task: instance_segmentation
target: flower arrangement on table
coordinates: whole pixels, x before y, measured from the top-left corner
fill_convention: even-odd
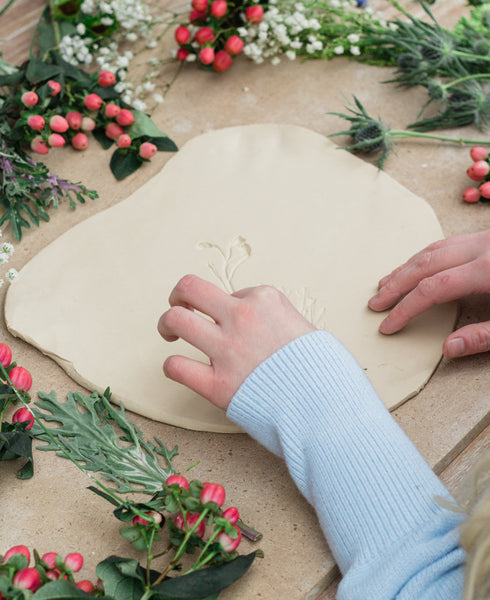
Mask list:
[[[40,394],[35,408],[29,408],[32,377],[28,370],[12,361],[12,352],[6,344],[0,344],[0,422],[0,461],[20,458],[26,461],[18,475],[25,479],[33,476],[32,438],[47,442],[40,450],[51,450],[70,460],[93,481],[89,489],[113,505],[113,515],[123,523],[120,533],[138,551],[147,555],[144,567],[136,559],[111,556],[100,562],[96,569],[97,581],[75,581],[74,574],[79,572],[83,564],[82,554],[75,552],[63,558],[52,550],[41,555],[34,549],[32,567],[30,549],[23,544],[7,549],[0,561],[0,600],[48,600],[98,597],[114,600],[124,597],[128,600],[212,599],[247,572],[256,556],[263,556],[259,549],[245,556],[237,553],[243,534],[252,539],[260,539],[260,535],[241,521],[238,508],[231,506],[224,510],[225,490],[221,484],[189,479],[175,472],[172,461],[177,454],[177,447],[170,450],[157,438],[153,441],[144,440],[142,433],[127,418],[123,407],[117,408],[110,403],[110,391],[89,396],[79,393],[69,393],[66,403],[58,403],[55,392]],[[9,423],[3,419],[9,404],[20,404]],[[151,496],[145,501],[128,499],[131,494]],[[46,427],[49,422],[57,423],[56,427]],[[165,465],[160,465],[159,458],[163,458]]]

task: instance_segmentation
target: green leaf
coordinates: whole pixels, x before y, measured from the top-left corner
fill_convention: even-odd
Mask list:
[[[177,151],[178,149],[177,145],[167,136],[163,137],[152,137],[150,141],[156,146],[159,151]]]
[[[105,135],[105,131],[103,127],[98,127],[92,131],[92,133],[95,138],[101,145],[104,150],[106,150],[111,147],[114,143],[114,141],[109,138]]]
[[[225,564],[214,567],[205,568],[180,577],[176,577],[165,580],[153,587],[160,595],[161,600],[204,600],[210,596],[216,595],[221,591],[229,586],[245,574],[250,567],[255,557],[256,552],[247,555],[239,556],[235,559]]]
[[[26,459],[27,463],[18,471],[17,476],[21,479],[30,479],[33,475],[32,440],[30,435],[25,430],[26,424],[10,424],[2,423],[2,432],[0,432],[0,461],[22,458]]]
[[[116,179],[121,180],[133,173],[142,165],[142,161],[137,154],[132,151],[123,150],[118,148],[112,155],[110,163],[110,168]]]
[[[48,64],[39,59],[34,57],[29,61],[25,77],[30,83],[35,84],[51,79],[61,74],[60,66]]]
[[[135,119],[133,123],[127,131],[127,132],[133,140],[143,136],[147,136],[150,138],[159,138],[166,137],[164,133],[160,130],[148,115],[141,111],[133,108],[130,109]]]
[[[93,599],[93,595],[87,593],[78,588],[74,583],[64,580],[58,580],[56,581],[52,581],[40,587],[36,593],[32,596],[32,600],[62,600]]]
[[[107,595],[118,600],[139,600],[144,592],[144,587],[142,581],[144,581],[144,573],[135,559],[126,559],[115,556],[111,556],[106,559],[97,565],[96,572],[97,576],[103,581],[104,590]],[[124,574],[121,569],[121,565],[124,565]]]

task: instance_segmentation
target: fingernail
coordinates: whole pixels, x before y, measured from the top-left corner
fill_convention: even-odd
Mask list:
[[[389,314],[382,322],[379,327],[379,331],[382,333],[391,333],[390,328],[389,330],[390,316]]]
[[[384,277],[379,281],[378,285],[380,288],[385,285],[385,284],[388,280],[389,279],[389,275],[388,275]]]
[[[463,338],[453,338],[447,342],[446,349],[447,349],[446,356],[449,358],[457,357],[463,355],[466,349],[466,345]]]
[[[375,305],[376,303],[379,298],[379,294],[377,294],[375,295],[369,299],[368,304],[368,306],[372,307],[370,306],[374,303]]]

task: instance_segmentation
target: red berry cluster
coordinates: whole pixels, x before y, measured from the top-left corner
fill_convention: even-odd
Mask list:
[[[192,0],[192,9],[189,15],[189,22],[181,25],[175,30],[175,39],[180,47],[175,57],[181,61],[188,60],[189,55],[194,55],[202,65],[209,66],[216,72],[223,72],[229,69],[233,61],[233,57],[241,53],[244,43],[238,34],[237,29],[241,24],[240,11],[244,10],[246,20],[250,23],[257,24],[262,20],[264,9],[259,3],[245,2],[239,12],[233,3],[229,3],[224,0]]]
[[[20,101],[24,108],[17,123],[26,126],[26,139],[34,153],[47,154],[52,147],[64,147],[68,141],[76,150],[85,150],[89,143],[88,133],[98,128],[103,129],[107,138],[115,141],[119,148],[129,148],[134,142],[124,128],[130,127],[135,119],[133,114],[128,108],[122,108],[114,102],[106,102],[96,93],[88,93],[82,97],[73,97],[68,107],[59,102],[56,107],[46,110],[36,91],[25,91],[21,96]],[[142,159],[150,159],[157,151],[157,147],[152,143],[138,141],[136,150]],[[111,71],[101,71],[98,75],[98,85],[103,88],[114,85],[116,78]],[[47,81],[52,91],[50,97],[57,96],[62,90],[61,82]]]
[[[78,588],[90,594],[98,591],[96,586],[89,580],[74,581],[73,574],[79,572],[83,565],[83,557],[79,552],[70,553],[63,560],[56,552],[48,552],[40,557],[35,553],[34,566],[30,567],[31,555],[27,545],[18,545],[12,547],[6,552],[0,565],[0,579],[5,596],[0,593],[0,600],[12,597],[18,598],[19,590],[35,592],[45,584],[55,580],[62,579],[70,581]]]
[[[467,170],[467,174],[471,179],[480,183],[479,187],[471,187],[466,189],[463,193],[463,198],[465,202],[474,203],[479,201],[490,202],[490,157],[488,151],[482,147],[476,146],[471,149],[470,153],[473,163]]]
[[[9,346],[4,343],[0,343],[0,364],[4,367],[10,381],[15,388],[19,391],[28,392],[32,386],[32,377],[30,373],[27,369],[15,365],[9,369],[12,362],[12,352]],[[12,423],[20,423],[27,422],[26,429],[31,429],[34,423],[34,417],[27,408],[23,407],[18,409],[12,416]],[[6,380],[7,385],[11,385],[3,374],[0,378]]]

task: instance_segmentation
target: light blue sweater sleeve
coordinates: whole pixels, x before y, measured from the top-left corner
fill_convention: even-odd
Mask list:
[[[462,514],[440,507],[435,496],[450,498],[445,488],[381,402],[364,373],[350,353],[331,335],[324,331],[317,331],[296,339],[267,359],[246,379],[232,400],[227,416],[270,450],[285,459],[289,470],[299,489],[316,510],[322,529],[343,575],[338,594],[338,600],[458,600],[462,597],[465,554],[459,545],[458,530]]]

